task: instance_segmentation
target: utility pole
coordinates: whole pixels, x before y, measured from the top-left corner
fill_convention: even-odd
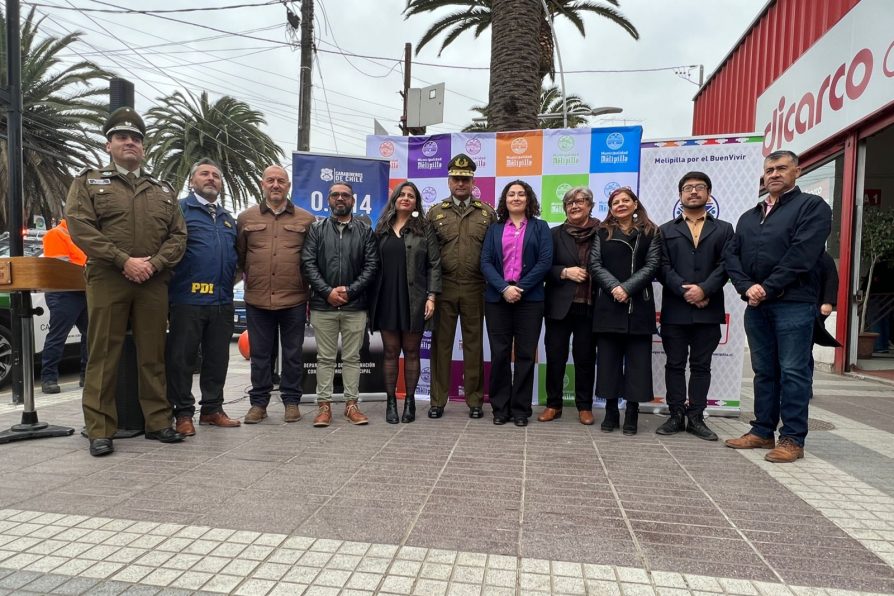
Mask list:
[[[309,151],[310,143],[311,99],[312,81],[313,49],[313,0],[301,0],[301,19],[300,58],[298,139],[297,147],[298,151]]]
[[[409,136],[410,133],[407,125],[408,121],[408,98],[411,81],[412,47],[410,43],[405,43],[404,72],[404,86],[401,94],[403,99],[403,114],[401,118],[400,126],[403,136]]]

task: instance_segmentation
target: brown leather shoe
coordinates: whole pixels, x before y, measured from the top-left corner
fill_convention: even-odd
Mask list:
[[[209,414],[205,414],[201,415],[199,421],[200,425],[210,425],[222,427],[237,427],[241,426],[241,422],[239,420],[230,418],[223,410]]]
[[[792,438],[783,436],[780,439],[776,447],[770,451],[765,456],[765,460],[775,463],[790,463],[795,461],[804,457],[804,452],[803,447],[799,446]]]
[[[298,404],[286,404],[285,409],[284,421],[288,423],[296,422],[301,419],[301,415]]]
[[[190,416],[177,416],[175,424],[175,431],[185,436],[194,436],[196,433],[192,417]]]
[[[328,402],[323,402],[318,404],[318,412],[314,419],[313,424],[314,427],[327,427],[330,425],[332,416],[331,411],[331,404]]]
[[[247,424],[256,424],[267,417],[266,408],[258,406],[252,406],[244,418],[244,422]]]
[[[356,400],[348,400],[346,404],[344,415],[348,421],[355,425],[364,425],[368,424],[368,417],[359,410]]]
[[[773,437],[765,439],[751,433],[747,433],[736,439],[729,439],[725,441],[725,446],[736,449],[773,449],[775,446],[775,441]]]
[[[582,410],[578,412],[579,416],[579,420],[581,424],[590,426],[594,424],[594,417],[591,410]]]
[[[561,418],[562,412],[562,408],[557,408],[547,407],[536,419],[541,422],[546,422],[555,420]]]

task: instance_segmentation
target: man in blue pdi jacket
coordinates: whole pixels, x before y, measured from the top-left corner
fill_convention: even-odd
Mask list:
[[[240,421],[231,418],[223,411],[223,389],[227,374],[229,358],[229,345],[233,334],[234,318],[233,289],[237,264],[236,239],[236,220],[218,201],[222,188],[221,170],[212,160],[204,158],[191,167],[189,181],[191,193],[178,202],[187,226],[186,253],[175,269],[169,288],[169,330],[166,347],[167,397],[173,409],[177,431],[186,436],[194,435],[195,398],[192,394],[192,376],[200,345],[202,352],[200,379],[201,400],[200,423],[228,428],[240,426]]]
[[[797,155],[789,151],[775,151],[764,160],[764,183],[768,196],[741,216],[726,255],[727,271],[737,291],[748,304],[745,314],[745,330],[748,338],[754,375],[754,418],[751,430],[740,438],[727,440],[726,446],[737,449],[771,449],[764,459],[776,463],[790,463],[802,458],[807,429],[809,400],[812,394],[812,378],[809,367],[814,325],[820,288],[816,265],[822,254],[831,228],[831,209],[821,197],[802,192],[795,183],[800,173]],[[773,440],[781,418],[778,443]]]

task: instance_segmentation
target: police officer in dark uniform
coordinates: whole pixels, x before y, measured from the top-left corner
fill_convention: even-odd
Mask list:
[[[448,185],[451,197],[432,207],[426,215],[436,231],[441,251],[442,289],[436,308],[431,361],[432,370],[430,418],[441,418],[448,398],[453,348],[457,320],[459,319],[462,333],[464,368],[463,390],[471,418],[483,418],[483,330],[485,282],[480,269],[480,254],[487,228],[496,221],[496,214],[491,206],[473,198],[471,194],[476,166],[475,162],[466,154],[458,154],[448,163]]]
[[[186,228],[172,188],[166,183],[153,178],[143,167],[145,126],[139,115],[130,107],[114,110],[103,127],[111,162],[103,168],[85,168],[74,179],[66,201],[66,216],[73,241],[89,256],[85,273],[89,321],[89,355],[82,401],[91,455],[102,456],[114,452],[112,439],[117,429],[116,389],[118,367],[125,335],[129,325],[132,330],[137,356],[139,402],[145,419],[146,438],[163,442],[180,442],[184,437],[171,428],[172,411],[166,396],[164,356],[168,305],[168,284],[172,269],[184,255]]]
[[[185,255],[174,270],[169,289],[170,317],[166,351],[167,395],[175,416],[175,430],[186,436],[194,435],[195,398],[192,394],[193,374],[200,346],[202,353],[200,379],[201,403],[199,424],[226,427],[239,427],[241,421],[228,417],[223,408],[223,391],[229,365],[229,350],[234,328],[233,288],[237,266],[236,221],[220,202],[222,179],[220,167],[213,161],[205,157],[192,166],[189,178],[190,194],[178,202],[188,229]]]

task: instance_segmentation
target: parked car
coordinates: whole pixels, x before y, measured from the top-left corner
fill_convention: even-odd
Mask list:
[[[6,385],[11,379],[12,352],[10,293],[0,293],[0,386]],[[43,292],[32,292],[31,296],[33,308],[41,314],[34,314],[34,330],[35,370],[40,367],[41,357],[49,327],[49,312]],[[24,236],[23,255],[28,256],[42,256],[43,252],[42,240],[45,230],[27,230]],[[73,327],[67,338],[63,359],[80,359],[80,334],[77,327]],[[0,257],[9,257],[9,232],[4,232],[0,237]]]
[[[244,281],[239,281],[234,287],[234,306],[235,310],[234,317],[234,334],[239,335],[247,329],[246,308],[244,298]]]

